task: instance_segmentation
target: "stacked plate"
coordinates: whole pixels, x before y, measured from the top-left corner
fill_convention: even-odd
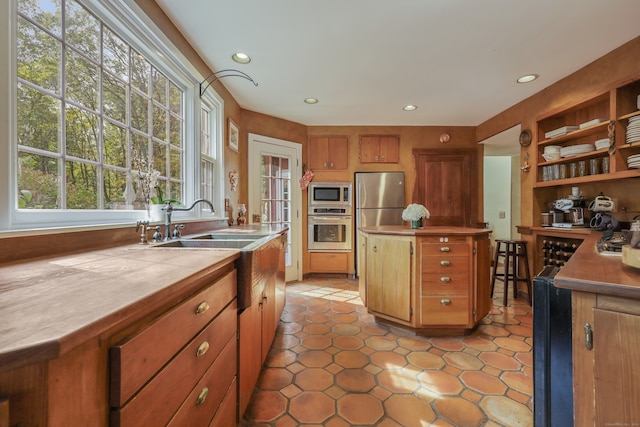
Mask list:
[[[626,138],[626,142],[629,143],[640,141],[640,116],[634,116],[629,118],[629,123],[627,127]]]
[[[637,155],[632,155],[628,157],[627,161],[628,165],[628,168],[633,168],[640,169],[640,154],[635,154]]]
[[[610,146],[610,142],[609,138],[603,138],[605,139],[600,139],[595,141],[595,146],[596,150],[607,148]]]
[[[593,151],[596,149],[594,144],[580,144],[578,145],[573,145],[561,148],[560,153],[561,157],[566,158],[564,157],[569,157]]]
[[[568,133],[579,129],[579,127],[577,126],[565,126],[545,133],[545,138],[549,139],[557,137],[562,136]]]

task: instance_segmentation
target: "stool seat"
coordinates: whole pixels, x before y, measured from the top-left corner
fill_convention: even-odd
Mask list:
[[[532,305],[532,299],[531,278],[529,268],[527,249],[527,242],[523,240],[515,240],[495,239],[496,245],[491,283],[491,297],[493,297],[496,279],[504,282],[504,290],[503,305],[507,306],[509,283],[513,283],[513,290],[514,300],[517,299],[517,286],[518,282],[525,282],[527,285],[528,303]],[[504,270],[501,274],[497,270],[500,258],[503,258]],[[524,262],[524,276],[520,276],[520,261]]]

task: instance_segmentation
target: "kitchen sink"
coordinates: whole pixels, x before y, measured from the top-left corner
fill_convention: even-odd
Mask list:
[[[196,248],[240,249],[241,249],[251,244],[255,243],[255,240],[245,239],[240,240],[238,239],[233,240],[229,239],[212,240],[190,239],[180,239],[178,240],[172,240],[155,245],[153,246],[162,248],[173,247]]]
[[[199,248],[222,249],[240,249],[240,257],[236,261],[238,293],[238,309],[241,310],[250,306],[253,300],[262,293],[267,281],[275,277],[279,280],[284,281],[284,249],[286,245],[286,235],[270,234],[250,234],[215,232],[209,232],[200,234],[185,235],[178,239],[156,244],[152,247],[159,248]]]

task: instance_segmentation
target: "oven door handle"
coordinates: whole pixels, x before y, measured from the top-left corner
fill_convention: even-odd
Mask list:
[[[349,216],[313,216],[308,218],[312,221],[316,221],[337,222],[342,222],[345,220],[349,220],[352,218]]]

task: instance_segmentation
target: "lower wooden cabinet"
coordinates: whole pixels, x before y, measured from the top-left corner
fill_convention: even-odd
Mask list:
[[[309,272],[326,273],[349,273],[349,253],[345,252],[309,252]]]
[[[427,235],[423,230],[413,235],[408,233],[388,234],[366,233],[364,265],[366,269],[365,285],[368,311],[378,318],[412,328],[418,332],[431,333],[441,332],[446,333],[463,332],[473,328],[488,312],[491,304],[489,283],[490,267],[490,248],[488,233],[469,229],[446,228],[450,231],[437,234],[437,227],[432,227]]]
[[[111,426],[163,425],[206,425],[212,420],[230,385],[235,383],[237,351],[237,322],[236,271],[229,273],[213,286],[193,296],[147,327],[121,343],[112,347],[110,352],[111,370]]]
[[[631,299],[577,291],[572,292],[573,327],[574,405],[576,409],[574,417],[574,426],[635,426],[640,420],[640,354],[640,301]]]

